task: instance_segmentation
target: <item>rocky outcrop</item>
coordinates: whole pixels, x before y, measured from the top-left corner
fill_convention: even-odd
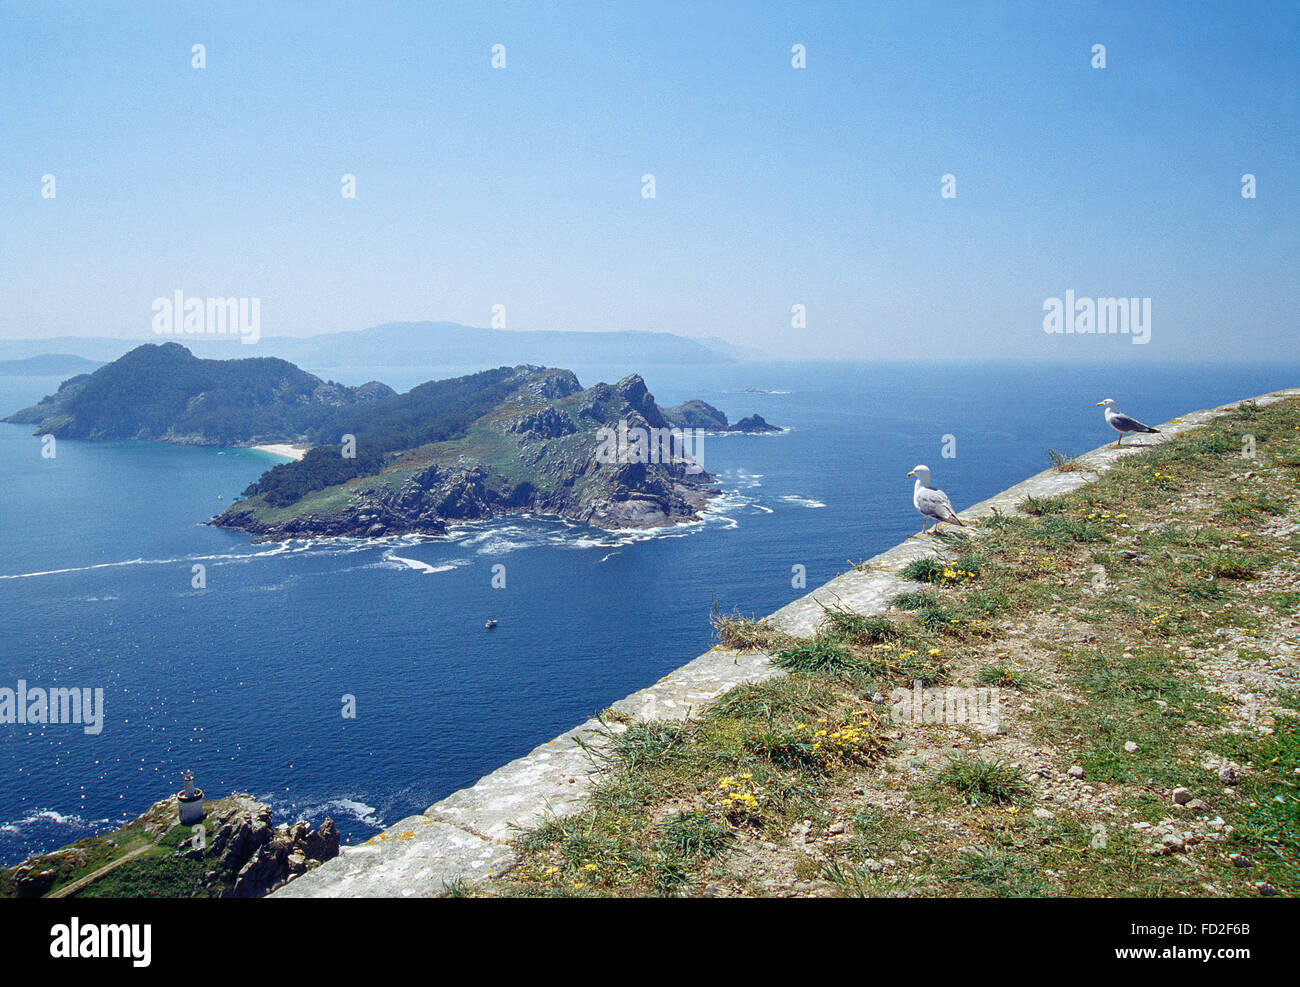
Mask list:
[[[760,415],[754,414],[741,419],[729,427],[728,431],[748,433],[768,433],[783,431],[780,427],[771,425]]]
[[[134,887],[147,887],[159,897],[259,897],[339,854],[339,833],[328,817],[317,830],[304,821],[274,826],[270,808],[245,792],[223,798],[203,802],[205,816],[197,828],[180,825],[175,797],[157,802],[131,822],[118,829],[30,859],[14,867],[0,870],[0,897],[39,898],[55,890],[58,895],[76,895],[112,874],[135,871],[130,880]],[[160,851],[189,862],[182,867],[159,867]]]
[[[576,432],[578,427],[571,418],[548,406],[543,410],[525,415],[513,421],[507,426],[509,431],[519,434],[525,434],[541,439],[558,437]]]
[[[218,890],[221,897],[238,898],[259,897],[339,853],[339,835],[331,819],[326,819],[317,831],[303,820],[290,825],[272,826],[270,808],[245,794],[231,796],[232,808],[209,823],[216,829],[207,846],[193,845],[178,850],[178,855],[211,863],[211,868],[204,873],[204,890]]]
[[[664,410],[664,414],[673,426],[719,432],[764,433],[783,431],[779,427],[771,425],[759,415],[755,414],[743,418],[733,424],[729,424],[727,415],[720,410],[704,401],[693,400]]]
[[[338,537],[373,538],[393,534],[414,533],[441,535],[446,533],[446,522],[441,518],[429,512],[399,512],[378,501],[372,501],[359,494],[357,502],[337,511],[300,513],[287,518],[271,521],[262,518],[248,506],[237,503],[210,523],[217,526],[241,529],[253,535],[255,541],[281,541],[294,538]]]

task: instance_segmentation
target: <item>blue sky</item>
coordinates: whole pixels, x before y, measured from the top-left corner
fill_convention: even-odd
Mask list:
[[[1298,161],[1300,4],[716,3],[15,4],[0,7],[0,338],[73,335],[150,336],[151,300],[172,294],[260,297],[263,335],[312,334],[411,318],[488,325],[492,304],[505,304],[509,329],[643,329],[722,337],[781,356],[1300,360]],[[1152,297],[1152,342],[1044,334],[1042,303],[1069,288],[1081,295]],[[794,303],[807,305],[808,329],[790,327]],[[1256,175],[1258,198],[1241,198],[1242,174]],[[340,196],[342,174],[356,175],[357,198]],[[191,68],[192,44],[206,45],[206,69]],[[791,68],[793,44],[806,45],[807,68]],[[956,176],[956,199],[940,197],[942,175]],[[41,198],[42,175],[56,175],[57,197]],[[495,43],[506,44],[506,69],[489,64]],[[1090,67],[1095,43],[1106,45],[1106,68]],[[645,173],[657,180],[653,201],[640,195]]]

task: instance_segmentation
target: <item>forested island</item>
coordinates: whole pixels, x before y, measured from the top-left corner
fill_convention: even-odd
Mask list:
[[[426,382],[401,395],[378,381],[351,387],[323,380],[281,359],[205,360],[176,343],[144,344],[98,370],[66,380],[55,394],[4,419],[59,438],[98,440],[132,439],[219,446],[289,443],[309,447],[302,459],[270,468],[212,523],[271,539],[307,536],[377,536],[405,533],[443,534],[449,521],[484,519],[507,513],[549,514],[608,528],[646,528],[695,519],[718,489],[697,458],[701,433],[781,431],[754,414],[732,424],[722,411],[700,400],[661,409],[638,374],[584,389],[570,370],[532,366],[501,367],[457,378]]]

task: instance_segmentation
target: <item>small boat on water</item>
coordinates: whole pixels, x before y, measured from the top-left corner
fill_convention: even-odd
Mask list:
[[[485,629],[494,629],[497,625],[497,621],[494,619],[490,619],[485,622]]]

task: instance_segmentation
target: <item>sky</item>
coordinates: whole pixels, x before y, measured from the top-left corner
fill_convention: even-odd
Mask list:
[[[260,298],[261,335],[309,335],[412,319],[487,326],[499,304],[508,329],[647,330],[720,337],[783,358],[1299,360],[1300,3],[718,3],[193,3],[0,3],[0,339],[74,335],[149,338],[156,297]],[[1075,296],[1151,298],[1150,338],[1045,333],[1045,302]],[[355,175],[356,198],[343,197],[343,175]],[[1255,175],[1255,198],[1242,197],[1244,174]],[[493,45],[505,45],[505,68],[493,68]],[[193,45],[203,44],[205,67],[193,67]]]

